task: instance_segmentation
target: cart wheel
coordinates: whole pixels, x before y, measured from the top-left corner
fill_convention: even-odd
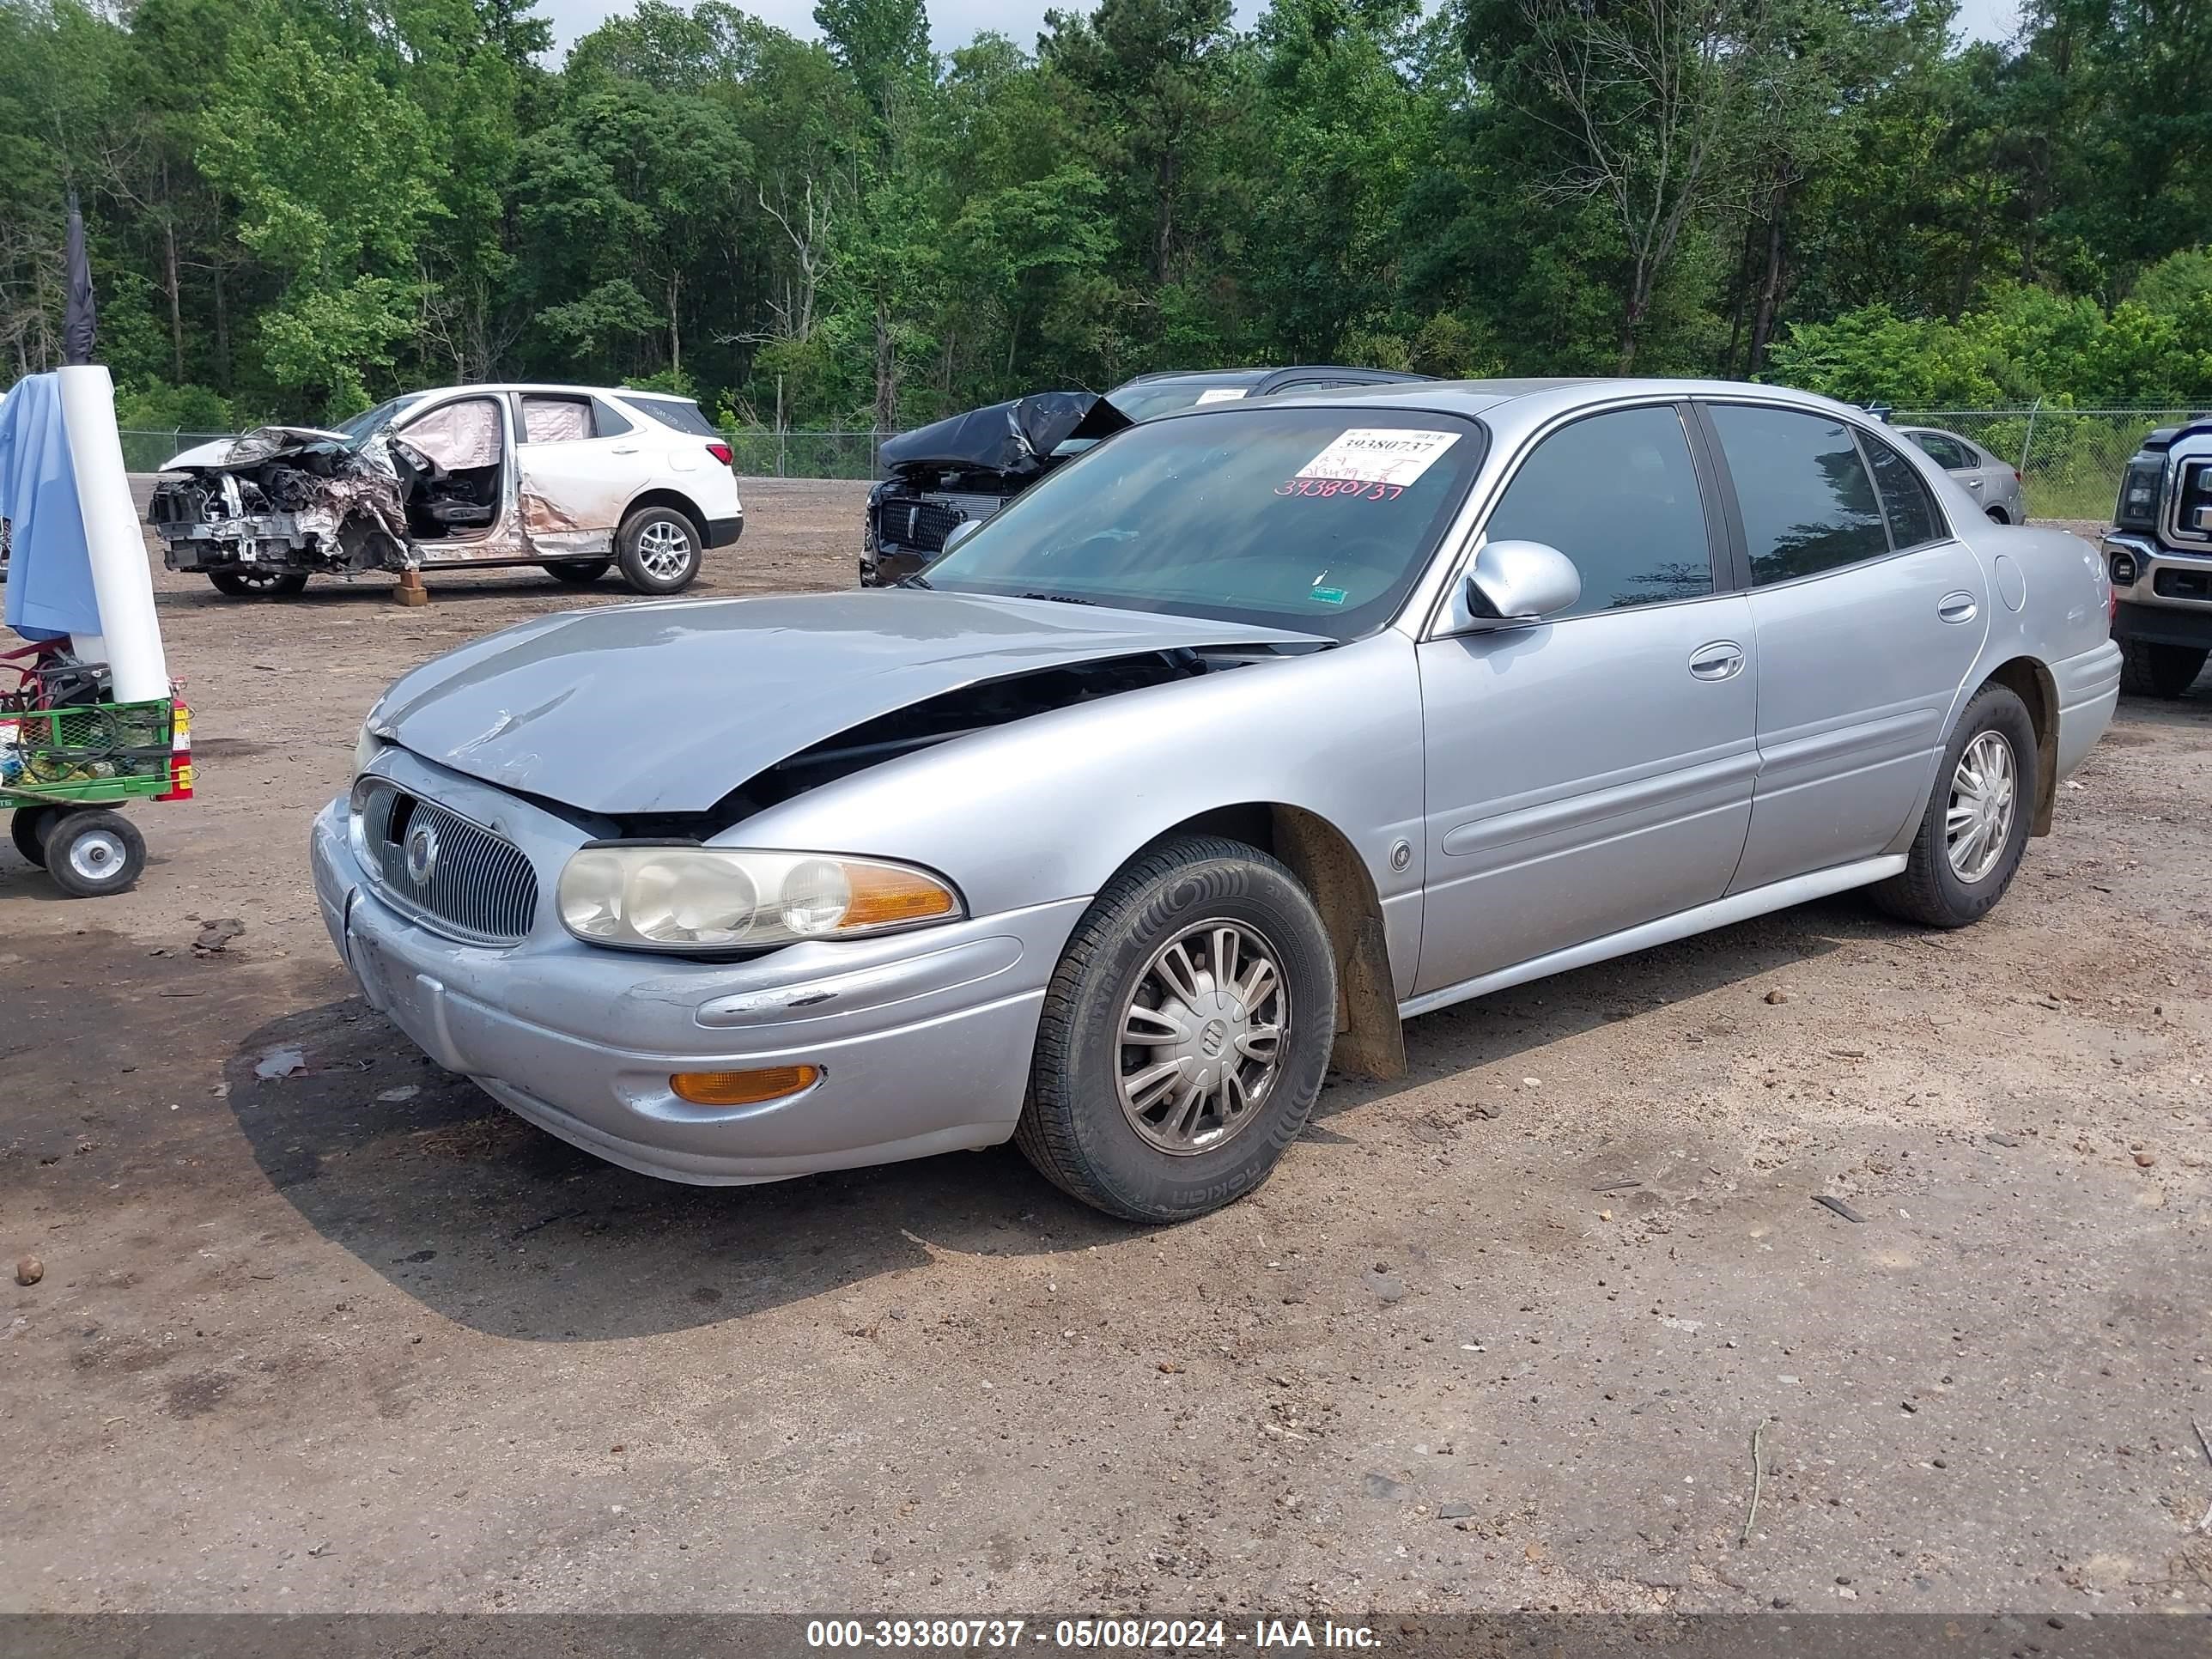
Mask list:
[[[131,822],[112,811],[100,810],[70,814],[54,825],[45,840],[46,866],[52,878],[72,897],[104,896],[128,890],[145,866],[145,846],[142,836]]]
[[[58,810],[53,806],[42,805],[16,809],[12,814],[9,836],[19,853],[33,864],[43,867],[45,860],[44,837],[58,815]]]

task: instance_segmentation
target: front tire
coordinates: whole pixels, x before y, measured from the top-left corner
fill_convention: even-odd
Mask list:
[[[2203,648],[2129,640],[2123,641],[2122,690],[2130,694],[2175,701],[2185,694],[2195,683],[2211,653]]]
[[[1141,855],[1106,884],[1077,927],[1048,988],[1017,1145],[1041,1173],[1073,1196],[1122,1219],[1156,1224],[1186,1220],[1227,1204],[1258,1187],[1306,1123],[1322,1082],[1335,1031],[1336,972],[1328,938],[1311,899],[1286,867],[1252,847],[1218,837],[1181,837]]]
[[[306,574],[280,573],[255,567],[211,569],[205,573],[213,586],[222,594],[231,598],[292,597],[304,591],[309,580]]]
[[[2020,697],[2004,685],[1985,684],[1970,701],[1951,737],[1904,872],[1871,889],[1876,904],[1895,916],[1925,926],[1952,929],[1976,922],[2000,901],[2021,863],[2039,789],[2039,754],[2033,720]]]
[[[72,897],[102,897],[129,890],[143,872],[147,854],[143,837],[132,823],[117,811],[97,810],[67,814],[46,831],[42,848],[49,877]]]
[[[684,514],[665,506],[646,506],[631,514],[617,530],[617,554],[625,580],[636,592],[663,596],[680,591],[696,579],[702,560],[702,532]]]

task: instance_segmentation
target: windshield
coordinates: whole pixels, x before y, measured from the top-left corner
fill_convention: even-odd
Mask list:
[[[427,394],[417,392],[396,397],[344,421],[331,429],[343,434],[350,446],[356,447]]]
[[[1197,406],[1203,401],[1212,403],[1238,400],[1248,395],[1252,386],[1257,385],[1263,375],[1257,374],[1239,377],[1229,376],[1157,382],[1134,381],[1106,393],[1106,399],[1133,422],[1148,421]]]
[[[1352,640],[1386,624],[1419,575],[1481,459],[1486,435],[1475,422],[1430,412],[1256,406],[1167,420],[1121,431],[1033,486],[914,580],[930,587],[1211,617]]]

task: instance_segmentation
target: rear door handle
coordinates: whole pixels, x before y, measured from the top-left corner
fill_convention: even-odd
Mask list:
[[[1984,484],[1984,480],[1978,476],[1971,476],[1965,480],[1968,488],[1978,491],[1983,489]]]
[[[1723,681],[1732,678],[1742,670],[1746,659],[1741,647],[1733,641],[1718,641],[1699,647],[1690,657],[1689,669],[1693,678],[1711,681]]]
[[[1963,623],[1972,621],[1978,613],[1978,604],[1972,595],[1964,592],[1955,592],[1946,596],[1939,602],[1938,615],[1947,623]]]
[[[617,455],[629,455],[638,453],[638,446],[632,445],[629,446],[616,446],[611,448],[611,453]]]

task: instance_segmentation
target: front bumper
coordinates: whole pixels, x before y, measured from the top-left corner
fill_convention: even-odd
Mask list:
[[[935,556],[902,548],[896,547],[864,551],[860,561],[860,582],[862,586],[891,586],[926,568]]]
[[[604,951],[574,941],[550,914],[557,863],[585,837],[533,835],[526,805],[389,751],[377,764],[423,793],[429,772],[442,781],[433,798],[488,823],[485,794],[505,803],[501,830],[532,857],[545,899],[532,936],[507,950],[471,945],[438,932],[385,899],[364,873],[349,839],[343,798],[316,817],[310,842],[315,891],[327,930],[367,1000],[442,1067],[471,1078],[520,1116],[612,1163],[655,1176],[706,1185],[758,1182],[990,1145],[1009,1138],[1020,1113],[1045,984],[1085,901],[1072,900],[878,939],[793,946],[744,963],[709,963]],[[804,1093],[762,1105],[718,1109],[689,1104],[670,1091],[671,1073],[800,1065],[818,1066],[822,1079]]]
[[[2115,639],[2199,648],[2212,647],[2212,552],[2180,552],[2145,535],[2117,532],[2104,538],[2101,551],[2110,565],[2114,555],[2124,555],[2135,566],[2135,580],[2113,586],[2118,601],[2111,631]]]

